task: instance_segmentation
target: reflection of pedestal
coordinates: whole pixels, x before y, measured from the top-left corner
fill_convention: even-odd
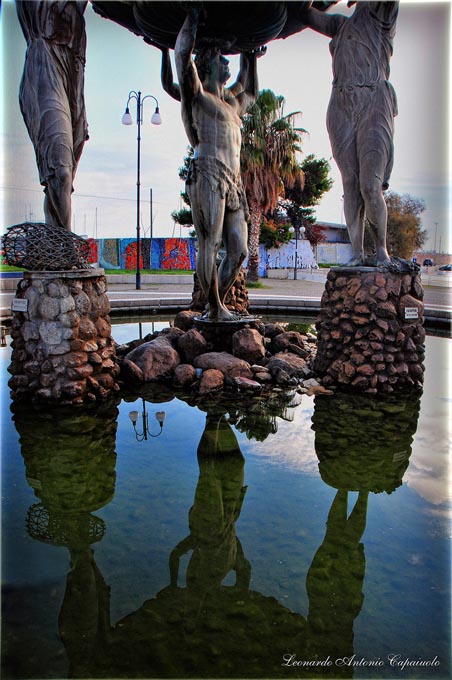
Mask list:
[[[13,417],[20,440],[22,455],[24,459],[27,480],[51,515],[57,515],[61,518],[92,512],[107,504],[114,495],[116,455],[115,451],[118,408],[115,403],[106,402],[98,407],[81,409],[74,413],[73,409],[57,409],[45,410],[13,403]]]
[[[316,396],[311,428],[315,431],[315,448],[319,463],[319,471],[324,482],[336,489],[351,491],[392,492],[401,485],[403,476],[408,467],[413,437],[416,431],[420,405],[420,394],[392,396],[381,399],[365,395],[339,394],[332,397]]]
[[[91,513],[106,505],[113,497],[115,488],[116,436],[118,410],[116,403],[110,401],[95,407],[72,409],[44,409],[16,403],[12,407],[16,428],[20,438],[21,450],[24,460],[27,480],[41,502],[31,506],[27,512],[26,527],[31,538],[56,546],[64,546],[70,551],[71,566],[67,576],[66,589],[59,617],[59,632],[65,646],[70,663],[68,677],[93,677],[90,671],[94,657],[105,649],[110,629],[110,600],[109,589],[96,563],[91,545],[102,540],[106,530],[105,521]]]
[[[423,380],[423,365],[425,332],[423,328],[423,292],[419,274],[383,272],[371,267],[354,268],[340,267],[329,272],[323,297],[320,315],[317,323],[318,347],[315,370],[322,377],[324,385],[339,384],[345,388],[367,393],[389,393],[397,389],[409,389],[420,387]]]
[[[14,400],[30,400],[47,403],[70,404],[89,402],[104,399],[113,391],[118,389],[115,376],[120,372],[116,362],[114,343],[111,335],[110,306],[106,291],[106,280],[102,269],[53,272],[27,272],[19,283],[12,307],[15,314],[12,324],[12,362],[9,368],[12,377],[9,382]]]

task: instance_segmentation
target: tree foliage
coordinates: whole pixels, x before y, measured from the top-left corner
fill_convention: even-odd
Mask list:
[[[292,239],[293,235],[290,231],[291,223],[286,221],[282,222],[271,218],[264,218],[261,223],[260,228],[260,243],[265,245],[268,248],[278,248],[285,243],[287,243]]]
[[[299,111],[284,115],[284,97],[269,90],[262,90],[248,113],[243,117],[241,159],[241,174],[248,200],[250,211],[248,278],[252,281],[258,279],[258,268],[260,229],[263,215],[275,209],[280,195],[284,190],[284,186],[293,187],[296,181],[303,182],[303,174],[297,159],[297,153],[301,151],[301,141],[304,130],[295,126]]]
[[[408,194],[401,195],[394,192],[388,192],[385,196],[388,211],[387,228],[387,240],[388,250],[391,255],[406,259],[411,259],[414,252],[422,247],[427,238],[427,231],[422,229],[422,213],[427,209],[424,201]],[[365,248],[368,253],[374,251],[375,238],[370,224],[366,220],[365,241]]]
[[[303,161],[300,166],[304,179],[303,183],[296,181],[293,186],[284,186],[284,196],[279,202],[294,227],[305,227],[305,236],[314,246],[325,240],[323,228],[316,224],[315,207],[319,204],[323,194],[330,190],[334,181],[329,177],[330,166],[327,160],[323,158],[317,158],[311,153]]]

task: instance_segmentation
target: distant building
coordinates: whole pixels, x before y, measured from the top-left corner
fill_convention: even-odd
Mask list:
[[[344,264],[352,258],[352,250],[347,228],[345,224],[318,221],[315,223],[323,229],[325,241],[317,245],[314,250],[317,264]]]
[[[316,220],[316,225],[322,228],[324,233],[325,241],[327,243],[350,243],[350,241],[347,228],[345,224],[326,222]]]

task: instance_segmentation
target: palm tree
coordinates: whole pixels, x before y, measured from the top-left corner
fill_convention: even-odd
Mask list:
[[[295,127],[295,121],[301,112],[295,112],[284,115],[284,97],[269,90],[262,90],[252,108],[243,118],[242,133],[241,166],[242,178],[249,203],[250,217],[248,280],[257,282],[258,276],[259,244],[260,226],[264,214],[275,209],[280,195],[284,195],[284,186],[291,187],[298,181],[303,181],[303,172],[297,160],[297,152],[301,151],[300,143],[305,130]]]

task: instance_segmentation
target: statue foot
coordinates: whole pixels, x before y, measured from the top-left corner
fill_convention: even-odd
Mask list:
[[[377,248],[377,266],[386,266],[390,264],[391,260],[386,248],[381,247],[383,248]]]
[[[358,257],[354,257],[344,266],[349,267],[358,267],[365,266],[365,260],[364,256],[356,256]]]
[[[230,321],[238,319],[236,315],[225,308],[218,308],[216,312],[210,311],[209,315],[209,319],[216,321]]]

